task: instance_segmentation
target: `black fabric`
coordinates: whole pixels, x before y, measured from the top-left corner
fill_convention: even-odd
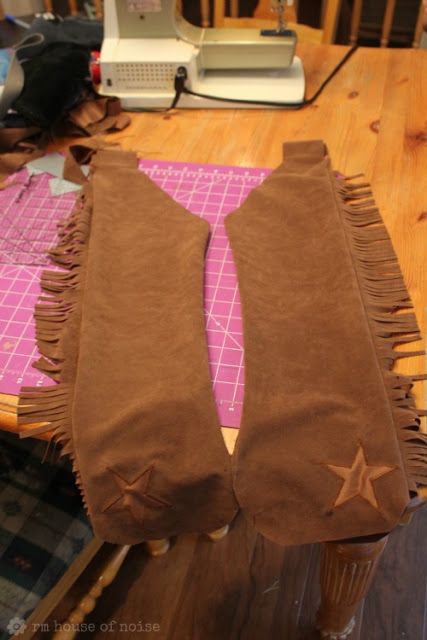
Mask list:
[[[23,91],[13,104],[13,108],[31,124],[45,128],[50,126],[62,115],[65,110],[70,108],[76,103],[86,84],[89,74],[89,66],[90,54],[87,49],[68,43],[49,44],[41,54],[24,62],[25,84]]]

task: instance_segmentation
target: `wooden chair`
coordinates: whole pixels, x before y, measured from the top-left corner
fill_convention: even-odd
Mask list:
[[[333,43],[335,38],[338,17],[341,9],[342,0],[325,0],[324,5],[323,29],[316,29],[300,24],[295,24],[296,20],[295,12],[290,11],[294,7],[286,7],[287,11],[285,17],[290,27],[296,31],[301,41],[329,43]],[[245,27],[249,26],[263,28],[277,24],[272,17],[271,0],[260,0],[252,18],[238,18],[238,0],[231,0],[230,11],[231,17],[225,17],[225,0],[215,0],[214,7],[214,26]],[[387,0],[382,25],[380,43],[381,47],[388,47],[396,4],[396,0]],[[355,44],[358,38],[361,22],[363,0],[354,0],[351,19],[350,36],[350,44]],[[419,47],[423,30],[423,19],[424,13],[423,4],[420,0],[420,6],[412,43],[414,47]]]
[[[387,0],[383,20],[380,42],[380,47],[387,47],[389,42],[395,10],[396,0]],[[363,0],[354,0],[351,22],[350,35],[350,43],[355,44],[358,38],[361,22],[362,9],[363,5]],[[413,46],[419,48],[423,29],[423,4],[421,1],[414,35]]]
[[[77,0],[68,0],[69,13],[72,15],[77,15],[78,13]],[[101,17],[103,13],[102,8],[102,0],[96,0],[94,1],[96,16]],[[44,6],[46,12],[52,12],[54,8],[54,4],[53,0],[44,0]]]
[[[225,17],[225,0],[214,0],[214,27],[239,27],[274,28],[277,24],[271,0],[260,0],[255,10],[252,18],[238,18],[238,0],[231,0],[230,9],[231,17]],[[301,41],[317,43],[333,43],[335,36],[338,17],[341,4],[341,0],[325,0],[323,14],[324,16],[322,29],[317,29],[304,25],[296,23],[296,14],[294,6],[285,6],[285,19],[289,27],[297,32],[298,37]]]
[[[99,18],[103,16],[103,4],[102,0],[94,0],[94,1],[96,16]]]
[[[265,19],[270,20],[274,19],[273,0],[259,0],[253,14],[253,19]],[[214,26],[217,27],[225,26],[225,22],[227,19],[225,16],[225,10],[226,0],[214,0]],[[286,3],[285,10],[285,19],[296,23],[296,13],[294,5],[288,6]],[[239,12],[239,0],[230,0],[230,17],[234,19],[238,18]],[[202,0],[202,4],[209,4]]]
[[[65,619],[55,620],[57,629],[52,636],[52,640],[74,640],[78,634],[78,628],[95,608],[105,588],[112,584],[125,560],[131,547],[127,545],[107,545],[95,537],[81,553],[75,561],[51,591],[41,602],[26,622],[29,632],[23,636],[21,640],[30,640],[33,636],[31,629],[43,629],[59,605],[65,601],[74,601],[74,605]],[[105,562],[95,571],[84,594],[76,600],[70,595],[74,585],[84,574],[90,564],[98,554],[102,553],[103,548],[112,546]],[[169,540],[165,539],[145,541],[146,550],[151,557],[163,556],[169,549]],[[227,535],[229,528],[227,525],[206,535],[213,542],[217,542]]]
[[[272,9],[271,0],[260,0],[257,6],[253,17],[257,19],[272,19]],[[214,1],[214,27],[224,26],[225,8],[225,0]],[[204,27],[210,27],[210,0],[200,0],[201,24]],[[286,19],[296,23],[296,16],[294,6],[290,7],[286,6]],[[230,13],[232,18],[238,18],[238,0],[231,0]]]
[[[75,0],[68,0],[68,5],[70,14],[73,15],[77,15],[78,11],[77,6],[77,1]],[[54,6],[53,0],[44,0],[44,5],[46,13],[47,12],[53,12],[54,8],[53,4]]]
[[[201,0],[200,4],[201,16],[201,26],[205,27],[209,27],[210,25],[210,5],[209,0]]]

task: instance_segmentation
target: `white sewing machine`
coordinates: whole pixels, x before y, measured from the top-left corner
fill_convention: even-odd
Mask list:
[[[221,102],[186,94],[180,96],[179,107],[256,107],[255,101],[282,102],[297,104],[303,101],[305,88],[304,72],[300,59],[295,56],[296,33],[285,29],[280,18],[278,29],[265,32],[255,29],[199,28],[188,23],[176,10],[176,0],[104,0],[105,31],[101,54],[101,92],[105,95],[114,95],[120,98],[125,109],[169,107],[175,95],[174,81],[178,67],[184,67],[187,73],[186,86],[196,93],[236,100],[246,100],[250,103]]]

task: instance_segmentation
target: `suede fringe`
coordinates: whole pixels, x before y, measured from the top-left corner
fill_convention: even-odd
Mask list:
[[[415,313],[404,311],[413,307],[390,237],[377,208],[369,184],[365,182],[351,183],[354,178],[334,178],[334,184],[346,233],[358,276],[361,291],[367,312],[387,392],[390,399],[391,409],[410,491],[416,491],[418,485],[427,486],[427,434],[420,431],[420,419],[427,411],[417,409],[411,389],[416,381],[427,379],[427,375],[402,376],[392,371],[397,359],[425,355],[425,350],[399,351],[395,349],[396,345],[418,341],[421,337]]]
[[[67,358],[76,348],[70,341],[70,337],[64,330],[78,304],[90,224],[91,210],[87,189],[83,189],[69,218],[58,225],[58,245],[49,252],[53,264],[62,269],[44,271],[41,277],[41,288],[43,292],[35,308],[36,332],[37,345],[42,357],[32,365],[51,378],[58,384],[45,387],[22,387],[18,404],[18,427],[22,438],[45,434],[50,434],[50,440],[61,444],[61,456],[68,455],[72,461],[77,484],[85,502],[80,475],[77,467],[72,439],[71,415],[72,379],[67,374]],[[26,425],[35,425],[30,428]]]

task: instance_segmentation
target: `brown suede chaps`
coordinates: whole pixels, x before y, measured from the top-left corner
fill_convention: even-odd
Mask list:
[[[284,144],[284,160],[225,222],[236,265],[243,310],[245,358],[245,394],[242,423],[233,456],[229,455],[222,438],[211,387],[203,312],[204,257],[209,235],[209,223],[184,210],[138,169],[135,153],[101,149],[93,156],[90,180],[86,182],[71,217],[63,223],[57,247],[50,254],[58,267],[42,274],[43,294],[35,311],[38,347],[43,357],[35,364],[55,381],[51,387],[23,388],[19,404],[19,422],[29,436],[49,430],[71,458],[96,536],[122,545],[188,532],[210,532],[230,522],[239,506],[261,534],[280,544],[296,544],[388,533],[398,522],[420,485],[427,485],[427,436],[419,429],[422,412],[416,408],[410,388],[423,376],[400,376],[392,371],[395,360],[402,356],[395,344],[419,340],[419,330],[394,250],[368,184],[361,179],[335,176],[323,141]]]

